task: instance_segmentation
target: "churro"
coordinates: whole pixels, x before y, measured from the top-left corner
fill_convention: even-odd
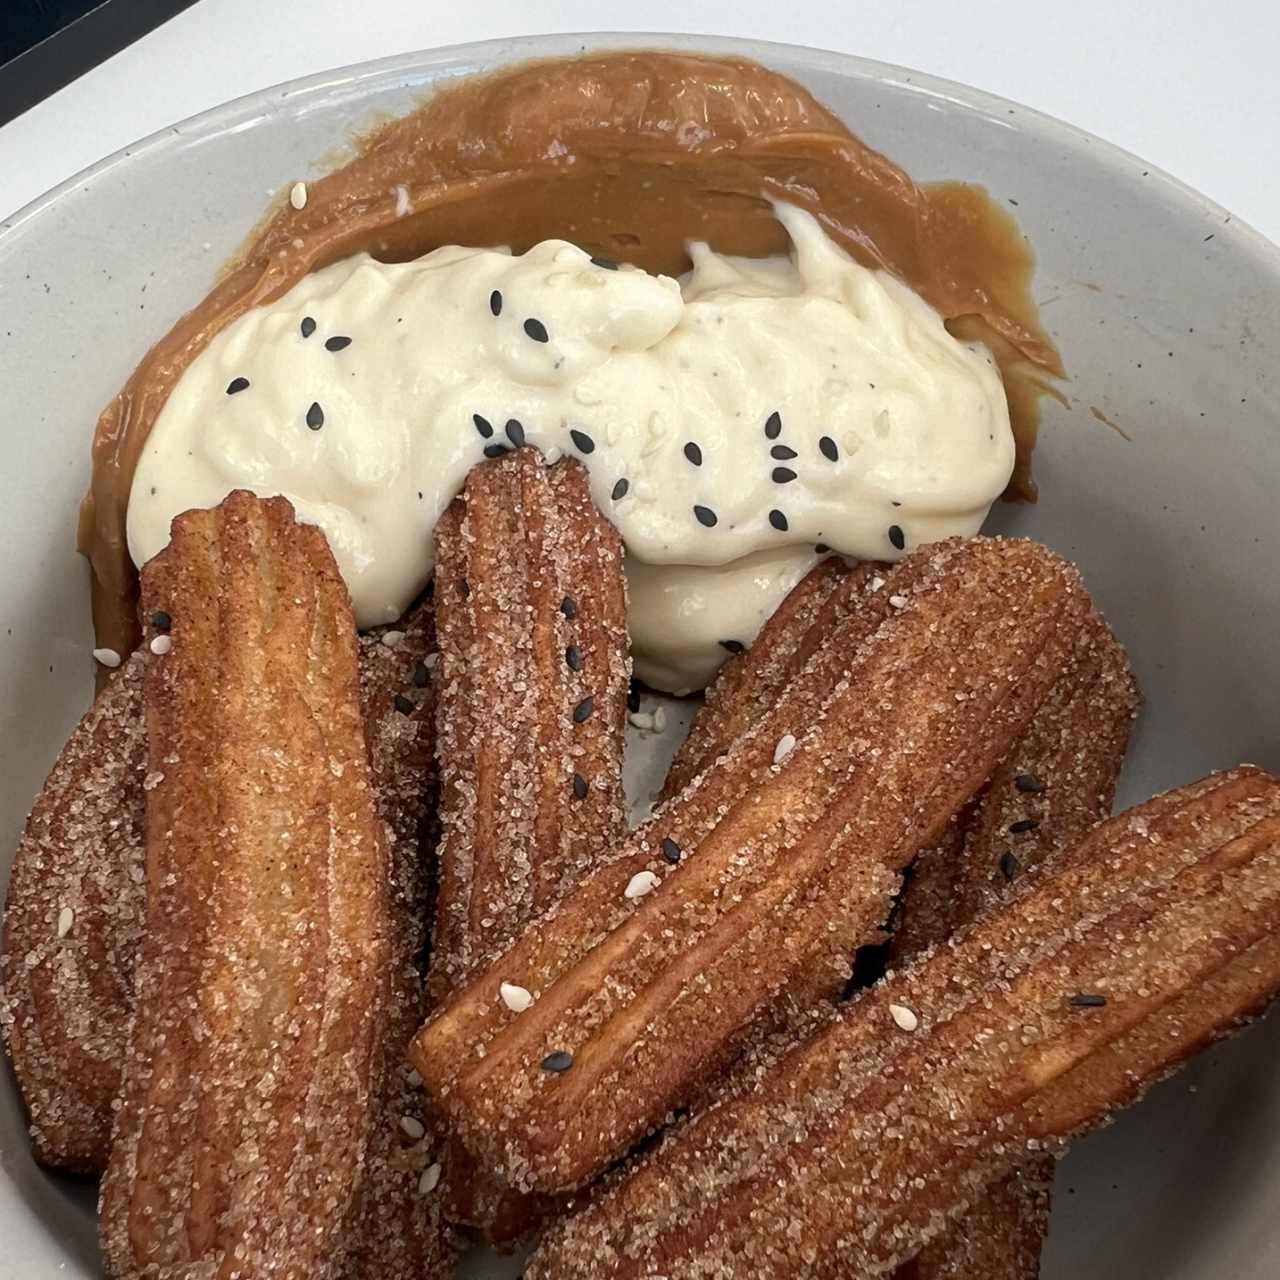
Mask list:
[[[289,503],[236,492],[214,511],[192,511],[175,520],[170,546],[143,570],[143,616],[168,615],[164,645],[153,643],[144,686],[148,744],[146,791],[146,906],[123,1091],[101,1195],[102,1240],[109,1271],[117,1277],[337,1274],[344,1225],[357,1197],[371,1125],[388,984],[388,851],[372,785],[359,701],[356,634],[349,601],[322,533],[295,523]]]

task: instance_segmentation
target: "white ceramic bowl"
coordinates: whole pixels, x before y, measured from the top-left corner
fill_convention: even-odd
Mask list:
[[[93,420],[147,347],[196,301],[282,184],[333,166],[336,147],[377,115],[403,112],[437,82],[522,58],[612,47],[670,47],[750,55],[798,79],[916,177],[976,179],[1015,208],[1041,259],[1035,293],[1071,370],[1070,408],[1049,405],[1036,460],[1042,503],[999,510],[993,528],[1036,536],[1075,560],[1133,657],[1148,702],[1118,799],[1123,804],[1240,759],[1280,766],[1280,685],[1272,678],[1280,616],[1274,577],[1280,530],[1280,251],[1208,200],[1133,157],[1073,128],[984,93],[886,65],[792,47],[706,38],[622,35],[490,42],[387,60],[271,88],[173,127],[105,160],[0,224],[0,423],[4,444],[0,502],[4,571],[0,583],[0,868],[5,870],[26,809],[92,688],[86,568],[73,551],[76,506],[86,485]],[[1278,1019],[1207,1055],[1108,1131],[1081,1144],[1061,1168],[1045,1280],[1260,1280],[1280,1273],[1275,1207],[1280,1190],[1280,1083],[1270,1066],[1280,1045]],[[98,1275],[91,1186],[45,1175],[31,1162],[11,1076],[0,1083],[0,1280]],[[466,1268],[474,1276],[514,1275],[514,1266],[475,1259]]]

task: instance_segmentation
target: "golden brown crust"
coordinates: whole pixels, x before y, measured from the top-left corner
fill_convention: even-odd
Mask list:
[[[1205,1043],[1257,1012],[1280,986],[1280,780],[1247,766],[1174,791],[1100,825],[1084,840],[1014,888],[1009,902],[856,1000],[768,1072],[752,1090],[704,1113],[575,1218],[554,1228],[526,1270],[532,1280],[677,1274],[699,1279],[882,1275],[926,1244],[1024,1154],[1059,1144],[1104,1120]]]
[[[1079,629],[1070,663],[1022,736],[943,844],[923,852],[913,865],[903,895],[892,946],[892,964],[901,965],[1004,900],[1017,877],[1030,873],[1051,853],[1075,845],[1109,812],[1139,698],[1125,653],[1100,617],[1093,613]],[[1053,1176],[1053,1158],[1040,1156],[992,1186],[962,1218],[899,1271],[899,1280],[1035,1280],[1048,1220],[1049,1187]]]
[[[0,965],[0,1021],[21,1092],[28,1108],[34,1154],[43,1164],[88,1174],[102,1170],[110,1144],[111,1104],[117,1096],[145,892],[143,839],[146,742],[142,713],[143,652],[133,655],[108,683],[62,749],[35,803],[16,851],[8,887]]]
[[[917,1256],[897,1270],[897,1280],[1036,1280],[1040,1273],[1040,1257],[1049,1222],[1050,1185],[1056,1163],[1052,1156],[1037,1155],[985,1189],[974,1205],[949,1227],[945,1234],[927,1245]]]
[[[620,538],[591,502],[585,470],[575,461],[547,468],[534,450],[522,449],[472,470],[461,498],[445,513],[436,530],[436,593],[440,649],[439,754],[443,779],[438,913],[429,980],[433,995],[440,1000],[509,945],[528,921],[565,893],[626,829],[622,766],[629,669],[626,634],[626,599]],[[536,1204],[496,1183],[455,1143],[446,1162],[450,1211],[460,1221],[484,1228],[497,1243],[507,1244],[528,1230],[538,1211]]]
[[[414,1041],[412,1057],[464,1141],[515,1184],[553,1192],[583,1184],[688,1098],[693,1083],[733,1051],[736,1036],[816,957],[856,941],[885,917],[900,867],[939,833],[1007,751],[1058,676],[1088,603],[1075,571],[1041,546],[1018,540],[970,539],[937,544],[906,558],[812,657],[776,704],[733,747],[667,804],[438,1013]],[[503,981],[521,984],[537,998],[532,1008],[515,1016],[496,997]],[[676,866],[663,853],[678,846]]]
[[[345,1221],[357,1194],[369,1135],[388,980],[387,846],[371,783],[359,698],[356,633],[345,588],[320,531],[296,524],[288,502],[235,493],[213,512],[190,512],[175,520],[170,545],[143,572],[144,615],[163,610],[172,617],[171,650],[149,663],[144,686],[148,747],[146,819],[147,902],[124,1084],[101,1200],[102,1241],[109,1271],[115,1277],[334,1275]]]
[[[816,565],[784,599],[746,652],[729,658],[719,670],[671,763],[660,797],[663,801],[678,792],[711,763],[776,702],[783,690],[829,633],[857,606],[863,587],[885,567],[868,562],[851,571],[842,559],[833,556]]]
[[[904,891],[901,917],[894,936],[894,956],[903,959],[940,941],[999,902],[1017,876],[1038,866],[1051,852],[1078,842],[1094,825],[1108,815],[1139,699],[1127,656],[1101,618],[1093,613],[1083,622],[1074,641],[1072,660],[1027,729],[957,828],[960,850],[944,847],[923,852],[915,864]]]
[[[626,646],[626,602],[620,538],[593,506],[581,464],[566,461],[548,469],[534,450],[525,448],[477,467],[436,530],[436,602],[440,649],[438,735],[442,778],[439,904],[429,984],[442,997],[511,942],[526,921],[558,899],[626,825],[621,773],[629,668]]]

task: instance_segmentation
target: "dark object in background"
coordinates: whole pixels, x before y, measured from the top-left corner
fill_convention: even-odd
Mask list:
[[[193,4],[196,0],[0,0],[0,124],[14,118]]]

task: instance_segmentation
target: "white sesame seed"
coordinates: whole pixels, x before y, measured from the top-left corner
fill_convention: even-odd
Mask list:
[[[645,870],[635,874],[628,883],[624,891],[624,897],[628,899],[637,899],[653,891],[661,883],[658,877],[653,871]]]
[[[406,1076],[406,1081],[410,1087],[416,1088],[421,1086],[423,1082],[421,1077],[417,1070],[411,1069]]]
[[[878,576],[874,576],[869,583],[869,587],[872,592],[879,591],[885,584],[885,578]]]
[[[395,217],[400,218],[405,216],[411,211],[411,204],[408,190],[406,186],[398,184],[395,188],[396,197],[395,212]]]
[[[425,1128],[421,1121],[408,1115],[400,1117],[400,1126],[403,1132],[412,1140],[421,1140],[425,1135]]]
[[[892,595],[889,599],[889,604],[896,609],[902,609],[908,604],[908,598],[903,595]]]
[[[291,189],[289,199],[291,206],[296,210],[302,210],[307,205],[308,194],[307,185],[300,181],[295,183]]]
[[[773,756],[773,764],[781,764],[794,749],[797,741],[794,735],[786,733],[777,742]]]
[[[434,1162],[423,1171],[418,1184],[418,1194],[428,1194],[436,1188],[440,1181],[442,1169],[440,1162]]]
[[[531,993],[522,986],[504,981],[500,985],[499,994],[504,1004],[512,1011],[518,1013],[525,1011],[535,1002]]]
[[[405,633],[400,630],[390,630],[382,634],[381,643],[385,646],[392,649],[398,648],[405,638]]]
[[[654,727],[654,719],[651,714],[642,712],[631,712],[628,718],[630,724],[634,727],[643,731],[651,731]]]
[[[912,1032],[918,1028],[919,1022],[917,1015],[909,1008],[905,1006],[891,1003],[888,1008],[896,1025],[903,1031]]]
[[[663,706],[657,705],[652,714],[652,725],[655,733],[661,733],[665,731],[667,722],[666,711]]]
[[[151,641],[149,646],[152,653],[158,656],[162,656],[170,652],[172,645],[172,638],[168,635],[162,634],[154,637]]]
[[[440,655],[437,651],[426,655],[423,659],[423,664],[428,671],[433,671],[438,664]]]
[[[57,938],[64,938],[68,935],[72,928],[74,923],[74,912],[70,907],[64,906],[60,911],[57,922]]]
[[[93,650],[93,658],[101,665],[110,669],[118,668],[121,664],[121,656],[116,650],[109,648],[97,648]]]

